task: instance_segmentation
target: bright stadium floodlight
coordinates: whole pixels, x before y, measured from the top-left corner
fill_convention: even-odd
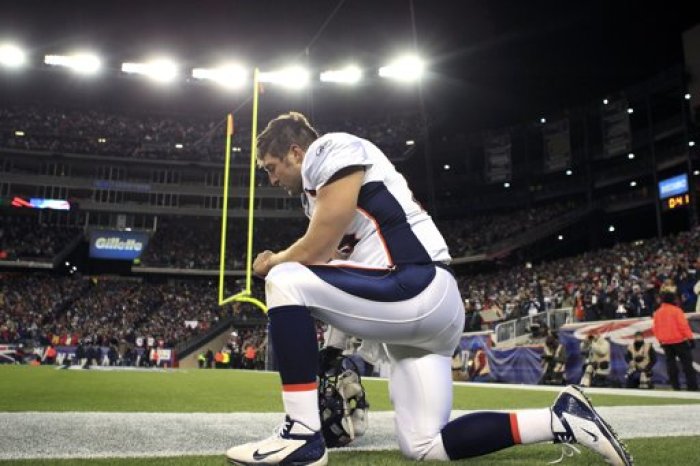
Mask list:
[[[301,89],[307,86],[310,78],[309,73],[307,70],[299,66],[292,66],[280,70],[268,72],[260,72],[259,77],[259,82],[276,84],[291,89]]]
[[[168,59],[158,59],[145,63],[123,63],[121,68],[122,72],[132,74],[140,74],[148,77],[157,82],[166,83],[172,82],[177,76],[177,67],[175,63]]]
[[[88,53],[77,53],[72,55],[46,55],[44,59],[45,64],[55,66],[60,66],[68,68],[79,74],[84,74],[88,75],[97,73],[101,67],[101,61],[96,55]]]
[[[399,58],[387,65],[379,69],[379,76],[385,78],[392,79],[403,82],[414,82],[419,80],[423,74],[425,66],[424,62],[419,57],[412,55],[408,55]]]
[[[213,68],[194,68],[192,72],[192,77],[196,79],[213,81],[227,89],[239,89],[245,86],[248,78],[248,74],[246,70],[243,66],[235,64],[228,64]]]
[[[22,49],[16,45],[10,44],[2,44],[0,47],[0,65],[10,68],[18,68],[25,64],[26,60],[26,56]]]
[[[336,70],[328,70],[321,73],[320,78],[321,82],[325,82],[345,84],[357,84],[362,78],[363,74],[361,69],[354,65],[350,65],[342,69]]]

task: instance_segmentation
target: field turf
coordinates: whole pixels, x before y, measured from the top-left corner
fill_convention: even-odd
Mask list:
[[[9,412],[36,411],[164,412],[282,412],[279,378],[276,374],[230,370],[196,370],[161,372],[117,372],[56,370],[50,367],[0,366],[0,411]],[[453,409],[509,409],[545,407],[550,405],[555,393],[524,390],[504,390],[485,385],[481,387],[455,386]],[[677,400],[670,391],[668,398],[634,397],[592,394],[591,398],[596,406],[684,404],[700,403],[700,400]],[[365,380],[364,384],[373,410],[391,410],[386,380]]]
[[[698,465],[698,447],[700,437],[690,437],[641,439],[633,439],[626,442],[634,456],[636,466],[689,466]],[[26,460],[0,461],[1,466],[148,466],[156,465],[163,466],[227,466],[222,456],[196,456],[165,458],[136,458],[114,459]],[[558,458],[557,448],[550,445],[518,446],[486,456],[449,463],[457,465],[482,466],[545,466],[548,462]],[[396,466],[407,465],[444,466],[448,463],[430,461],[418,463],[404,459],[398,451],[374,451],[370,452],[331,452],[329,465],[358,466]],[[564,459],[561,466],[599,465],[604,464],[601,458],[590,452],[583,450],[581,455]]]
[[[279,382],[277,374],[224,370],[189,370],[148,372],[61,371],[50,367],[0,366],[0,412],[48,411],[123,412],[209,412],[216,413],[239,412],[278,412],[282,410]],[[506,409],[549,407],[555,393],[499,388],[485,386],[455,386],[454,409]],[[635,439],[626,441],[635,457],[637,465],[697,465],[700,436]],[[225,465],[222,455],[157,458],[134,458],[15,460],[0,461],[0,465],[45,465],[68,466],[98,465],[123,466],[156,465],[176,466],[193,465]],[[559,456],[558,449],[549,444],[517,447],[488,456],[455,463],[474,465],[543,465]],[[392,466],[414,464],[402,457],[398,451],[335,451],[331,453],[331,464]],[[592,394],[592,400],[598,406],[636,406],[678,404],[698,404],[700,400],[678,400],[671,391],[666,398]],[[381,380],[366,380],[365,385],[374,411],[390,410],[386,382]],[[600,458],[584,449],[583,454],[564,460],[563,465],[603,464]],[[443,464],[428,462],[422,464]]]

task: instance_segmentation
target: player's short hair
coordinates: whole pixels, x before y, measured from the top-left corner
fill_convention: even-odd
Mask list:
[[[284,157],[292,144],[296,144],[306,150],[319,136],[318,132],[311,126],[307,118],[302,113],[291,111],[277,117],[270,121],[264,131],[257,136],[257,157],[259,161],[267,154],[280,159]]]

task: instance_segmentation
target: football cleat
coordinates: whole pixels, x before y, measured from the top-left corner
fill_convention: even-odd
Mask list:
[[[551,408],[552,414],[552,430],[555,437],[554,441],[570,447],[572,443],[577,443],[601,455],[607,463],[616,466],[631,466],[633,462],[632,458],[625,446],[614,431],[595,410],[590,401],[579,388],[569,385],[560,393]],[[571,456],[564,451],[566,456]]]
[[[284,423],[276,429],[272,436],[264,440],[245,444],[230,448],[226,454],[227,459],[230,464],[241,466],[258,465],[320,466],[324,466],[329,462],[325,444],[321,433],[312,430],[302,423],[292,420],[287,416]]]

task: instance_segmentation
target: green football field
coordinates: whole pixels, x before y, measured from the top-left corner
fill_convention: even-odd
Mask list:
[[[156,372],[63,371],[48,367],[0,366],[0,413],[72,412],[95,413],[274,413],[283,411],[277,374],[226,370],[183,370]],[[551,392],[483,386],[455,386],[453,408],[462,410],[536,408],[550,406],[555,394]],[[627,441],[638,465],[657,465],[667,464],[682,465],[698,464],[698,436],[631,439]],[[148,464],[179,465],[225,465],[222,455],[166,457],[152,458],[104,458],[3,460],[0,464],[27,465],[144,465]],[[466,460],[459,463],[479,465],[544,464],[559,457],[558,447],[550,445],[517,447],[478,459]],[[596,406],[633,406],[692,405],[700,404],[700,399],[678,399],[670,391],[662,397],[592,394],[591,399]],[[402,458],[398,451],[333,451],[330,464],[367,465],[396,465],[413,463]],[[390,411],[386,380],[366,380],[365,384],[372,411]],[[563,464],[578,465],[603,463],[597,456],[585,451],[582,455],[565,459]],[[698,420],[690,417],[687,422],[698,428]],[[42,439],[27,441],[26,448],[31,450],[33,443]],[[0,425],[0,430],[18,427],[11,425]]]

